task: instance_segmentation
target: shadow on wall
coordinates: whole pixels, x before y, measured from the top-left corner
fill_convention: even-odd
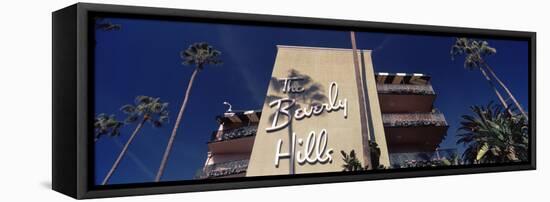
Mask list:
[[[289,99],[297,101],[289,109],[290,114],[294,114],[296,110],[303,107],[301,103],[311,106],[321,105],[321,103],[326,101],[327,97],[323,93],[323,86],[320,84],[313,81],[310,76],[303,74],[296,70],[294,69],[289,71],[287,78],[278,78],[272,77],[270,81],[270,85],[275,94],[268,95],[266,98],[267,104],[277,100],[285,99]],[[292,139],[293,133],[292,122],[292,118],[288,118],[288,136],[289,140]],[[289,174],[294,174],[294,163],[290,163]],[[275,113],[272,113],[268,119],[273,121]],[[289,151],[292,150],[292,144],[289,144]],[[290,162],[294,162],[294,158],[292,155]],[[280,95],[284,94],[284,96]]]

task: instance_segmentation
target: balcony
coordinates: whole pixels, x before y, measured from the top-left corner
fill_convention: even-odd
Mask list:
[[[244,176],[248,167],[249,160],[239,160],[235,161],[232,161],[208,165],[198,171],[195,176],[195,179],[218,178],[229,177],[239,177]]]
[[[390,153],[411,152],[423,152],[434,151],[438,144],[441,142],[447,131],[448,125],[442,113],[391,113],[389,114],[383,114],[382,116],[386,138],[388,143],[388,148]]]
[[[214,131],[211,138],[211,142],[216,142],[230,140],[245,137],[253,136],[256,134],[257,130],[257,125],[252,125],[254,126],[245,126],[232,129],[224,130],[220,132],[221,131]]]
[[[443,114],[439,113],[390,113],[388,114],[382,114],[382,116],[384,127],[408,127],[429,126],[447,126],[447,123],[445,119]]]
[[[426,112],[430,112],[433,106],[436,96],[435,92],[430,84],[425,85],[399,84],[377,84],[377,88],[380,105],[382,113],[397,113]]]
[[[428,152],[422,152],[400,153],[391,153],[390,158],[391,164],[393,168],[399,168],[422,167],[429,167],[434,165],[438,165],[439,162],[444,159],[448,161],[448,163],[455,165],[459,164],[457,157],[459,156],[457,149],[453,148],[447,149],[439,149],[434,151]]]
[[[242,153],[249,153],[252,151],[252,147],[254,143],[254,137],[257,131],[257,125],[253,125],[249,126],[244,126],[236,128],[219,131],[213,131],[211,139],[208,145],[209,151],[216,154]]]
[[[379,94],[410,94],[431,95],[435,95],[435,93],[431,85],[422,85],[400,84],[377,84],[377,90]]]

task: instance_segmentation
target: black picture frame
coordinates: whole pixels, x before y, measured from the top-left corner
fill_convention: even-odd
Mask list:
[[[154,194],[249,188],[357,181],[432,176],[527,170],[536,170],[536,32],[528,32],[436,26],[327,19],[219,12],[97,4],[78,3],[54,12],[52,16],[53,25],[52,30],[53,102],[52,189],[77,199]],[[391,170],[377,170],[367,173],[326,173],[279,176],[270,176],[230,179],[208,179],[197,181],[186,181],[97,186],[93,185],[93,148],[90,144],[93,136],[89,135],[93,129],[90,123],[94,116],[93,103],[93,60],[93,51],[89,48],[92,42],[90,29],[92,16],[103,15],[157,19],[230,23],[243,24],[328,29],[384,32],[428,35],[482,37],[504,39],[526,40],[529,44],[529,87],[530,161],[526,163],[517,163],[479,166],[471,165],[458,166],[450,168]]]

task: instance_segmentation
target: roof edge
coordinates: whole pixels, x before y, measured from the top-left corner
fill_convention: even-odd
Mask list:
[[[340,48],[322,47],[303,46],[282,45],[276,45],[277,49],[282,48],[300,49],[304,49],[321,50],[325,50],[342,51],[352,51],[352,49]],[[365,52],[372,52],[372,50],[360,49],[360,51]]]

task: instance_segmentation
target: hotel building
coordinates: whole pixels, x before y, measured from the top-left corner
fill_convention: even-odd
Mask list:
[[[207,158],[203,168],[197,172],[196,178],[210,178],[237,177],[241,177],[245,176],[253,146],[255,136],[257,132],[259,119],[261,116],[261,111],[228,111],[222,115],[215,117],[219,125],[218,130],[213,131],[210,139],[208,143],[208,149]]]
[[[388,145],[388,150],[392,167],[400,167],[407,160],[426,160],[434,155],[422,156],[435,152],[439,144],[447,133],[448,125],[443,114],[433,107],[434,102],[436,98],[436,94],[432,87],[429,76],[422,74],[412,74],[398,73],[394,74],[384,73],[377,73],[375,77],[385,134]],[[416,157],[411,155],[416,153]]]
[[[448,125],[442,113],[433,107],[437,95],[433,89],[428,75],[416,73],[374,73],[370,50],[357,50],[359,62],[354,64],[354,58],[352,49],[340,49],[309,47],[279,46],[273,72],[273,78],[284,84],[282,93],[281,86],[272,81],[266,97],[291,98],[296,100],[296,106],[307,106],[325,101],[327,113],[320,112],[319,115],[298,116],[295,120],[290,116],[285,117],[275,109],[276,101],[266,99],[262,110],[240,111],[229,111],[217,117],[218,129],[213,132],[208,143],[208,154],[203,168],[199,169],[196,175],[197,179],[325,172],[336,172],[342,170],[342,158],[339,151],[356,151],[358,160],[369,169],[372,162],[368,141],[376,142],[380,150],[379,163],[386,168],[399,168],[411,161],[428,160],[435,157],[440,158],[437,147],[447,133]],[[303,157],[316,152],[308,152],[308,146],[316,146],[317,151],[326,151],[325,155],[317,153],[317,159]],[[300,86],[291,86],[288,78],[302,78]],[[269,130],[275,125],[286,121],[290,124],[275,130]],[[283,90],[295,89],[302,96],[296,96]],[[308,89],[319,89],[317,94],[306,94]],[[321,97],[316,102],[304,97]],[[331,105],[340,102],[340,109]],[[308,111],[301,108],[290,112]]]

